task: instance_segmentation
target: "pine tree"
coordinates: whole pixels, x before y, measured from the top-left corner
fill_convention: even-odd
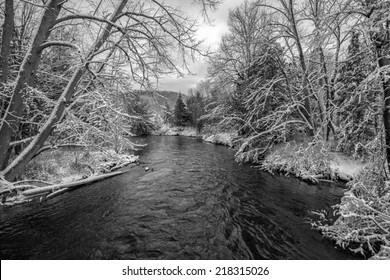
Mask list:
[[[186,106],[182,98],[181,94],[179,94],[178,98],[175,105],[174,112],[174,124],[178,126],[184,126],[188,124],[190,120],[190,115]]]
[[[363,47],[360,40],[360,34],[355,31],[352,35],[350,44],[348,48],[348,54],[347,61],[343,66],[340,72],[340,80],[339,78],[340,89],[336,98],[335,103],[338,107],[338,119],[340,135],[339,143],[341,150],[351,153],[358,152],[356,149],[362,143],[372,140],[375,136],[375,119],[373,115],[372,107],[376,100],[374,91],[367,91],[362,89],[361,85],[368,75],[373,70],[373,66],[369,61],[369,56],[362,51]]]

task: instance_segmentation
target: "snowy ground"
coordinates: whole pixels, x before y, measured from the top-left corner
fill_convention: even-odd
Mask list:
[[[62,149],[48,150],[39,155],[27,165],[25,171],[21,176],[20,180],[38,180],[53,183],[62,183],[80,180],[86,177],[103,172],[110,172],[110,170],[117,169],[130,163],[134,163],[138,161],[138,156],[117,153],[111,149],[103,150],[105,151],[89,148],[83,148],[67,149]]]
[[[151,132],[152,135],[156,135],[173,136],[182,136],[193,137],[197,137],[198,135],[195,128],[191,127],[172,127],[164,124],[160,129]]]
[[[366,164],[352,159],[344,155],[337,153],[333,153],[334,157],[334,158],[331,163],[331,167],[337,175],[340,179],[347,181],[349,181],[355,178],[358,173],[366,166]]]

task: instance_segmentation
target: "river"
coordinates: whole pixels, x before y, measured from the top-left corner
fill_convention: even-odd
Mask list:
[[[0,208],[0,259],[7,259],[351,259],[357,257],[340,249],[313,230],[307,220],[312,210],[328,209],[339,201],[344,190],[340,184],[325,183],[314,185],[303,182],[294,178],[268,174],[245,165],[240,165],[233,160],[234,150],[192,138],[152,136],[138,140],[149,145],[140,152],[141,165],[132,168],[125,174],[75,190],[42,203],[33,203]],[[146,165],[151,170],[145,171]]]

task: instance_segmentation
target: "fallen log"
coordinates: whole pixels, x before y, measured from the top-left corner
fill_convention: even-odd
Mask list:
[[[49,199],[57,196],[64,193],[69,191],[71,189],[67,188],[64,188],[53,192],[46,196],[46,199]]]
[[[86,179],[81,180],[72,182],[57,184],[49,186],[23,191],[22,194],[25,196],[34,196],[38,194],[45,194],[49,192],[54,192],[66,188],[71,189],[82,185],[87,184],[107,178],[122,174],[126,172],[127,171],[116,171],[118,172],[114,172],[97,176],[90,177]]]

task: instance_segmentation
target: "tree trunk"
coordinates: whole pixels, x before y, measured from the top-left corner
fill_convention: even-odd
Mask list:
[[[9,70],[9,59],[11,52],[11,44],[12,36],[14,29],[14,9],[13,4],[14,6],[13,0],[5,0],[5,14],[3,26],[2,31],[1,50],[0,57],[0,63],[1,67],[0,80],[1,83],[6,83],[8,78]]]
[[[380,26],[380,32],[374,35],[374,43],[377,51],[378,63],[379,68],[390,67],[390,19],[385,21],[384,25]],[[383,117],[384,128],[386,151],[386,155],[388,167],[390,164],[390,78],[388,77],[390,73],[390,69],[385,69],[382,75],[384,104]]]
[[[13,90],[12,96],[7,108],[1,121],[0,134],[0,166],[6,165],[6,156],[12,136],[18,129],[23,110],[23,93],[26,87],[26,84],[31,84],[33,78],[39,63],[41,55],[41,45],[46,41],[50,34],[51,30],[60,11],[63,0],[51,0],[47,7],[46,7],[40,23],[35,36],[26,54],[22,63],[16,80],[16,84]]]
[[[4,85],[7,81],[9,73],[9,59],[11,52],[11,44],[12,36],[14,28],[14,17],[13,0],[5,0],[5,10],[4,21],[2,31],[1,47],[0,56],[0,92],[3,93],[4,91]],[[4,99],[0,101],[0,118],[2,118],[4,112],[5,112],[8,102]],[[1,165],[0,168],[1,171]]]
[[[288,11],[291,17],[290,20],[291,26],[294,34],[294,38],[296,42],[299,56],[299,59],[302,71],[303,79],[302,84],[304,99],[304,110],[301,111],[306,120],[311,126],[309,129],[309,136],[314,136],[315,132],[314,121],[313,123],[310,101],[310,97],[309,82],[306,63],[302,46],[298,31],[297,24],[295,18],[294,5],[292,0],[290,0],[289,3]]]
[[[42,146],[52,131],[55,125],[59,122],[63,115],[67,104],[75,92],[78,84],[86,70],[84,63],[75,70],[75,71],[71,79],[59,98],[56,105],[47,121],[46,122],[32,141],[23,151],[3,172],[5,179],[13,181],[18,174],[22,171],[35,154]],[[87,62],[92,59],[96,52],[106,41],[109,36],[113,25],[107,24],[103,30],[104,30],[89,51],[86,60]],[[122,0],[122,1],[110,19],[111,22],[115,22],[129,0]]]
[[[320,80],[320,83],[321,87],[325,86],[325,92],[323,96],[322,97],[322,107],[323,105],[322,111],[323,109],[322,115],[323,137],[325,138],[325,142],[329,140],[329,133],[331,129],[331,120],[330,101],[329,103],[331,89],[330,88],[330,83],[328,77],[328,71],[326,65],[324,52],[322,47],[320,46],[319,48],[321,67],[322,72],[323,76]]]
[[[384,107],[383,116],[385,135],[386,148],[387,160],[388,164],[390,164],[390,79],[383,77],[383,83],[384,103]],[[384,56],[378,59],[378,64],[380,68],[388,66],[390,66],[390,59]]]

